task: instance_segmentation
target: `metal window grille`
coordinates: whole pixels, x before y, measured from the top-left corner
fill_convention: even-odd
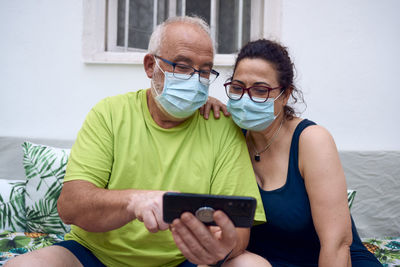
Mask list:
[[[222,54],[229,54],[237,52],[241,46],[250,40],[251,31],[254,32],[254,27],[257,26],[257,22],[252,21],[252,12],[258,8],[253,4],[261,1],[239,0],[132,0],[114,0],[114,5],[111,11],[115,13],[107,16],[116,20],[112,25],[116,28],[116,37],[112,38],[108,37],[108,41],[112,44],[108,46],[118,51],[146,51],[149,39],[152,32],[155,27],[170,17],[178,15],[195,15],[201,17],[210,25],[212,37],[218,44],[217,53]]]

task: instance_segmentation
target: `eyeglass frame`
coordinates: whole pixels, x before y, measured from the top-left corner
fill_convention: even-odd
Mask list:
[[[278,89],[282,89],[282,86],[280,86],[273,88],[267,86],[261,85],[247,87],[238,84],[239,88],[240,86],[242,90],[242,92],[239,98],[237,99],[235,99],[231,98],[227,90],[228,90],[227,86],[232,84],[234,82],[232,81],[228,82],[227,82],[223,85],[225,88],[226,95],[227,95],[229,99],[236,101],[240,100],[243,96],[246,91],[250,99],[254,102],[259,103],[263,103],[267,101],[269,97],[271,91]],[[250,92],[250,88],[261,87],[266,88],[268,92],[267,99],[266,97],[264,101],[255,101],[252,96]]]
[[[207,86],[208,85],[215,81],[218,77],[219,77],[220,73],[213,69],[212,69],[208,72],[215,75],[215,77],[212,81],[209,79],[203,77],[202,78],[200,74],[209,71],[199,70],[198,70],[193,67],[189,65],[177,63],[170,61],[161,57],[157,55],[154,55],[154,57],[160,59],[164,62],[172,66],[173,67],[173,71],[174,77],[179,78],[177,79],[182,79],[182,77],[176,76],[175,75],[175,67],[178,65],[184,66],[189,68],[193,69],[193,71],[187,79],[183,79],[183,80],[187,80],[190,79],[197,71],[199,74],[199,82],[206,84],[203,82],[202,82],[201,78],[206,79],[210,82],[206,83]],[[181,73],[176,73],[179,74]]]

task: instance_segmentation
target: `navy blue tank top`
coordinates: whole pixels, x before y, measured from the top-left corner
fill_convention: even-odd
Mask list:
[[[298,147],[300,134],[307,127],[316,123],[305,119],[298,124],[293,135],[290,150],[287,179],[285,185],[278,189],[269,191],[265,191],[259,188],[263,203],[267,220],[266,223],[252,227],[250,241],[249,245],[247,249],[252,252],[260,255],[267,259],[274,266],[318,266],[318,262],[320,247],[319,239],[315,230],[312,219],[310,204],[303,179],[300,173],[298,165]],[[382,266],[376,259],[363,245],[357,233],[353,220],[352,221],[353,242],[351,248],[352,266]]]

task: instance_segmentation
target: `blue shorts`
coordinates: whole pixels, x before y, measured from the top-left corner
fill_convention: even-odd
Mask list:
[[[66,240],[68,241],[63,241],[58,243],[52,244],[55,245],[61,246],[69,250],[80,262],[84,267],[105,267],[105,265],[88,249],[79,243],[73,240]],[[177,267],[194,267],[198,265],[193,264],[186,260]]]
[[[84,267],[88,266],[99,267],[105,267],[105,265],[88,249],[79,243],[74,240],[65,240],[67,241],[62,241],[58,243],[52,244],[54,245],[61,246],[69,250],[80,262]]]

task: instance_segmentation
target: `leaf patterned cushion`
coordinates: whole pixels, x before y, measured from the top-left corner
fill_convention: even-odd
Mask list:
[[[0,179],[0,232],[8,230],[9,231],[24,231],[26,222],[25,213],[25,188],[26,180],[8,180]]]
[[[23,164],[27,178],[25,198],[26,218],[26,232],[33,232],[55,234],[63,234],[69,231],[70,227],[62,222],[58,215],[57,206],[57,202],[61,189],[70,150],[35,144],[30,142],[24,142],[22,146],[23,148]]]

